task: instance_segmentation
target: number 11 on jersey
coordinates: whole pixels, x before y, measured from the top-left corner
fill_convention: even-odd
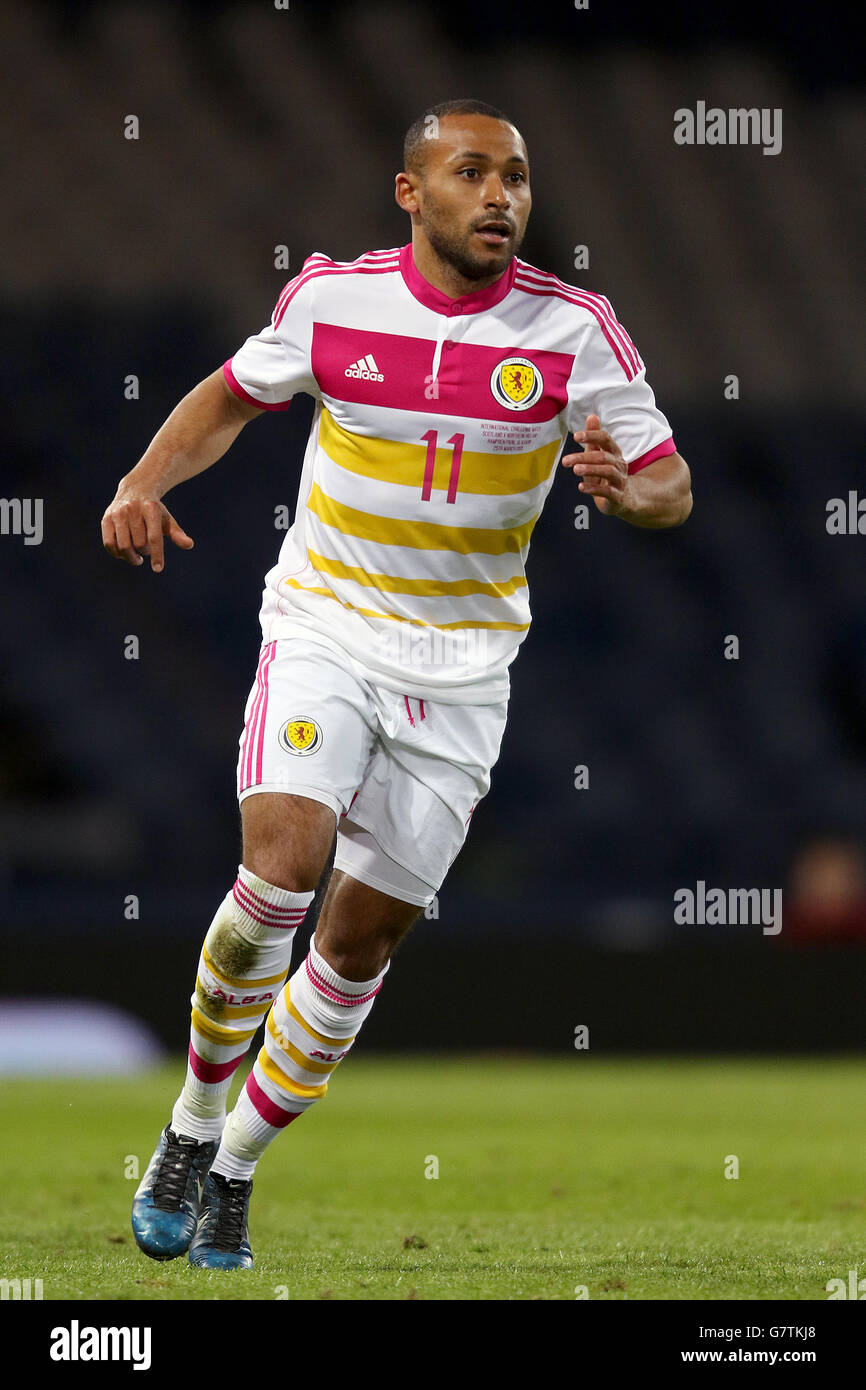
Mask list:
[[[424,477],[422,489],[422,500],[431,500],[436,456],[438,433],[435,429],[429,429],[421,438],[427,442]],[[446,442],[453,447],[451,467],[446,502],[455,503],[465,435],[456,432]]]

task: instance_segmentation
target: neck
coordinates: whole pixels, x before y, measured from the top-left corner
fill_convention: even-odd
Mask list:
[[[488,288],[499,280],[507,267],[481,279],[470,279],[464,276],[450,263],[437,254],[420,228],[415,227],[412,234],[412,249],[414,262],[417,269],[427,282],[449,297],[456,299]]]

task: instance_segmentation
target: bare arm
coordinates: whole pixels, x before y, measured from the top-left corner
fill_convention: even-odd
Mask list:
[[[226,453],[246,422],[264,412],[238,398],[228,386],[219,368],[182,399],[157,433],[137,465],[121,479],[115,496],[102,518],[102,540],[110,555],[135,566],[143,564],[143,556],[149,553],[153,572],[161,571],[164,564],[164,536],[183,549],[191,549],[194,543],[160,500],[169,489],[206,470]]]
[[[692,509],[690,471],[684,459],[676,453],[661,457],[631,476],[617,443],[601,428],[599,416],[589,415],[586,430],[575,433],[575,439],[585,445],[584,452],[565,455],[561,461],[580,479],[579,490],[592,496],[598,510],[607,515],[614,515],[634,525],[647,528],[666,528],[680,525],[687,519]]]

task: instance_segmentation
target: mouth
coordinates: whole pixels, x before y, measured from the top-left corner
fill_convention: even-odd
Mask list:
[[[512,227],[506,222],[492,220],[480,225],[475,231],[475,235],[479,236],[486,244],[493,246],[502,246],[512,237]]]

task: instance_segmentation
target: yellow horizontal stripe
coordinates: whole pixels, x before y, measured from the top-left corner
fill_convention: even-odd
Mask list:
[[[207,1000],[209,1007],[222,1016],[229,1014],[234,1019],[250,1018],[257,1017],[260,1021],[264,1013],[271,1005],[272,1001],[268,1000],[252,1006],[238,1006],[221,999],[215,998],[209,992],[198,974],[196,980],[196,992],[202,1000]]]
[[[291,1081],[277,1065],[263,1047],[259,1053],[258,1060],[265,1074],[278,1086],[291,1094],[303,1099],[318,1098],[326,1094],[328,1085],[327,1081],[316,1087],[310,1087]]]
[[[313,484],[306,506],[324,523],[344,534],[376,543],[425,550],[443,550],[463,554],[496,554],[519,553],[528,543],[538,515],[516,528],[473,528],[404,520],[366,512],[335,501],[322,492],[317,483]]]
[[[449,581],[428,579],[416,579],[369,572],[358,566],[349,565],[322,555],[307,547],[308,558],[318,571],[382,591],[431,597],[461,597],[480,594],[503,598],[511,595],[518,589],[527,587],[526,577],[522,574],[498,583],[467,579]]]
[[[333,1039],[316,1031],[303,1017],[291,1001],[289,986],[286,992],[286,1003],[289,1014],[303,1029],[307,1034],[317,1041],[321,1042],[335,1048],[344,1048],[354,1041],[356,1035],[347,1038]]]
[[[327,1075],[331,1073],[338,1064],[339,1060],[330,1063],[313,1061],[291,1043],[289,1039],[285,1034],[281,1034],[274,1023],[272,1014],[268,1016],[266,1027],[277,1045],[298,1065],[308,1071],[318,1074]]]
[[[257,1027],[250,1030],[237,1030],[220,1026],[208,1018],[198,1008],[194,1007],[191,1016],[192,1025],[201,1036],[218,1045],[232,1046],[252,1039],[258,1031]]]
[[[530,625],[501,622],[466,620],[457,621],[445,624],[431,624],[419,619],[412,619],[383,610],[362,608],[341,599],[329,589],[321,586],[307,586],[292,578],[285,577],[279,582],[301,591],[326,597],[338,602],[345,609],[356,612],[365,617],[380,618],[402,622],[422,628],[435,628],[439,630],[474,629],[489,629],[519,631],[526,631]]]
[[[203,960],[208,970],[223,983],[233,986],[245,988],[249,986],[255,989],[277,983],[281,983],[285,978],[287,972],[269,977],[264,977],[253,980],[229,976],[221,972],[215,965],[205,945],[202,949]]]
[[[421,489],[425,476],[427,449],[425,442],[409,443],[359,435],[345,429],[323,407],[319,429],[319,445],[334,463],[347,470],[371,479]],[[494,495],[515,495],[531,490],[546,481],[561,446],[560,438],[531,451],[505,454],[495,452],[495,440],[490,453],[463,451],[460,462],[458,493]],[[445,491],[449,488],[454,449],[444,442],[436,450],[432,488]]]

